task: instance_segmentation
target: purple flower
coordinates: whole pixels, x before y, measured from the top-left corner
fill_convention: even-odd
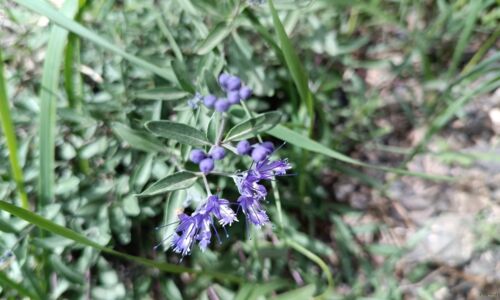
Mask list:
[[[190,160],[194,163],[199,163],[204,159],[206,158],[205,152],[203,150],[199,149],[193,149],[190,153]]]
[[[219,220],[219,224],[223,226],[230,225],[235,221],[238,221],[234,212],[229,206],[229,201],[222,199],[215,195],[211,195],[203,205],[202,205],[190,216],[183,214],[179,215],[180,222],[177,228],[176,228],[172,244],[174,252],[180,253],[184,256],[191,253],[193,244],[197,241],[201,250],[204,251],[210,243],[212,235],[212,229],[216,230],[213,221],[213,217]]]
[[[239,192],[241,196],[238,199],[238,203],[248,221],[257,226],[261,226],[270,221],[261,203],[267,195],[267,189],[259,182],[262,180],[271,180],[276,176],[280,176],[285,175],[287,170],[292,168],[286,159],[282,160],[270,161],[268,157],[259,161],[250,169],[233,177]]]
[[[183,257],[184,256],[190,253],[192,249],[192,245],[195,240],[195,237],[197,234],[199,223],[196,216],[188,216],[184,214],[179,215],[180,222],[177,228],[172,241],[173,251],[177,253],[181,253]],[[181,233],[180,235],[177,233]]]
[[[286,174],[286,171],[292,168],[286,159],[273,161],[270,161],[269,158],[264,159],[264,160],[257,162],[253,169],[250,171],[252,175],[260,180],[270,180],[277,176],[281,176]]]
[[[235,213],[229,206],[229,201],[225,199],[220,199],[217,195],[212,195],[208,197],[207,205],[207,209],[211,211],[215,217],[219,220],[219,224],[223,226],[230,225],[235,221],[238,221]]]
[[[212,150],[210,152],[211,157],[215,160],[220,160],[224,158],[226,153],[224,148],[220,146],[214,146]]]
[[[188,105],[193,109],[194,109],[198,108],[198,104],[202,99],[202,97],[200,93],[196,93],[192,99],[188,100]]]
[[[270,221],[266,213],[262,207],[259,200],[253,197],[246,196],[242,195],[237,200],[240,206],[248,221],[249,221],[256,226],[259,227]]]
[[[246,171],[242,175],[233,177],[237,187],[240,194],[244,196],[253,197],[259,199],[264,199],[267,195],[267,189],[263,185],[259,184],[259,178],[255,176],[250,171]]]
[[[209,158],[204,158],[199,164],[200,171],[206,174],[210,173],[214,168],[214,163],[213,159]]]

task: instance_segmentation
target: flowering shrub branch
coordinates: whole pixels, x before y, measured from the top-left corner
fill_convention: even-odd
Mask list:
[[[191,214],[183,213],[179,215],[179,221],[174,223],[176,227],[172,235],[165,237],[164,241],[169,241],[174,252],[180,253],[183,257],[191,253],[195,243],[203,252],[214,237],[220,242],[217,226],[221,226],[228,237],[227,227],[238,221],[237,215],[241,212],[244,216],[246,223],[259,228],[271,222],[262,202],[267,198],[267,188],[262,184],[284,175],[292,167],[286,159],[273,160],[272,156],[277,150],[272,142],[263,140],[259,134],[271,129],[280,122],[281,115],[276,112],[268,112],[254,116],[245,103],[252,95],[252,90],[236,76],[224,73],[219,76],[218,81],[223,96],[217,96],[215,92],[203,96],[198,92],[188,103],[189,107],[195,110],[198,116],[202,105],[211,112],[218,122],[215,126],[215,139],[211,141],[207,138],[214,130],[209,128],[203,131],[185,124],[168,121],[153,121],[146,123],[146,128],[155,135],[174,140],[193,147],[188,156],[189,161],[197,165],[200,172],[182,170],[157,181],[139,195],[144,196],[157,195],[165,192],[188,188],[201,178],[208,196]],[[234,181],[240,197],[232,202],[212,193],[207,177],[208,174],[231,177]],[[240,172],[215,170],[217,165],[228,157],[228,152],[233,152],[238,158],[248,157],[253,161],[247,170]],[[226,131],[230,118],[229,109],[241,104],[249,119],[235,125]],[[248,139],[256,136],[258,143],[251,143]],[[232,204],[237,207],[236,211],[231,208]]]

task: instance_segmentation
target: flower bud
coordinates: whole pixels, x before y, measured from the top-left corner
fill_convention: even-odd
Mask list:
[[[227,99],[230,104],[236,104],[240,103],[240,96],[238,91],[229,91],[227,94]]]
[[[220,160],[224,158],[226,153],[224,148],[220,146],[214,146],[212,150],[210,152],[211,157],[215,160]]]
[[[225,112],[229,109],[230,105],[230,103],[225,99],[219,99],[215,102],[214,106],[216,111],[219,112]]]
[[[220,86],[224,89],[228,88],[227,87],[227,84],[228,80],[231,76],[230,75],[226,73],[222,73],[221,75],[220,73],[219,80],[218,79]]]
[[[205,106],[208,108],[213,108],[215,103],[217,100],[217,98],[213,95],[210,94],[210,95],[205,96],[203,101]]]
[[[199,165],[200,171],[206,174],[210,173],[214,168],[214,161],[210,158],[206,158],[202,160]]]
[[[251,155],[252,159],[256,162],[262,161],[262,160],[266,158],[266,156],[270,154],[270,152],[267,148],[260,145],[259,145],[253,149]]]
[[[241,79],[235,76],[230,76],[228,80],[227,78],[227,82],[226,84],[227,90],[231,91],[235,91],[240,89],[241,85]]]
[[[239,91],[239,95],[241,99],[242,100],[246,100],[251,97],[253,92],[252,91],[249,87],[244,86],[242,87],[241,87]]]
[[[203,150],[199,149],[193,149],[190,153],[190,160],[194,163],[200,163],[204,158],[205,160],[206,156]]]
[[[266,148],[267,149],[271,152],[272,152],[276,149],[275,148],[273,143],[268,141],[269,142],[263,142],[261,145],[261,146]]]
[[[238,154],[243,155],[250,153],[251,147],[250,143],[246,140],[241,140],[237,145],[237,150]]]

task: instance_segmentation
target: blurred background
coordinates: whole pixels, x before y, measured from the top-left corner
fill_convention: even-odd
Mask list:
[[[0,200],[31,210],[31,214],[0,204],[0,299],[308,299],[320,294],[323,299],[500,299],[500,59],[500,8],[498,0],[419,1],[403,0],[315,0],[307,1],[277,0],[273,1],[279,19],[273,19],[269,1],[203,0],[134,1],[130,0],[1,0],[0,5],[0,49],[4,66],[0,84],[7,88],[1,104],[3,129],[0,138]],[[152,142],[141,124],[151,119],[168,119],[184,113],[192,93],[171,84],[172,75],[203,89],[211,78],[225,70],[241,77],[255,92],[248,105],[257,112],[276,110],[283,114],[283,125],[322,146],[315,152],[289,142],[278,153],[293,164],[295,175],[277,180],[283,213],[283,230],[269,226],[246,235],[243,221],[235,226],[229,238],[203,252],[197,250],[183,259],[172,251],[152,250],[167,234],[154,228],[176,217],[197,189],[146,198],[133,196],[172,171],[168,151],[157,150],[176,146],[161,140]],[[313,108],[304,100],[288,58],[297,54],[302,83],[309,87]],[[235,195],[234,183],[222,180],[215,183],[229,195]],[[266,206],[275,225],[278,217],[273,196]],[[365,163],[362,167],[338,157],[337,152]],[[14,148],[7,142],[14,132],[18,142]],[[8,107],[14,128],[6,128]],[[184,266],[199,270],[195,275],[179,268]],[[10,168],[14,159],[20,167],[17,171]],[[152,265],[136,257],[154,260]],[[70,234],[54,224],[71,229]],[[72,233],[86,236],[85,242]],[[391,167],[387,171],[374,166]]]

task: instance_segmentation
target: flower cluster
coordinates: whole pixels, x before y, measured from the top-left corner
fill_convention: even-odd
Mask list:
[[[211,148],[211,149],[207,155],[202,149],[193,149],[190,154],[190,160],[194,163],[198,164],[200,171],[206,174],[210,173],[214,168],[214,160],[221,160],[225,157],[226,153],[224,148],[220,146],[215,146]]]
[[[264,142],[257,144],[251,145],[247,140],[243,140],[238,143],[236,148],[239,155],[250,155],[255,163],[261,161],[269,155],[274,152],[275,148],[273,142]]]
[[[193,243],[198,240],[199,247],[204,251],[210,242],[212,234],[212,229],[213,229],[218,238],[213,219],[216,218],[221,226],[231,225],[235,221],[237,221],[236,215],[233,210],[229,207],[229,200],[221,199],[215,195],[208,196],[208,200],[189,216],[185,214],[179,215],[180,222],[175,232],[172,242],[174,252],[180,253],[184,256],[191,252]]]
[[[274,143],[267,141],[253,144],[246,140],[239,141],[235,146],[219,141],[226,121],[222,121],[221,126],[222,130],[218,136],[216,143],[207,151],[198,148],[191,150],[189,158],[191,162],[197,164],[203,177],[208,196],[205,202],[189,215],[184,213],[179,216],[179,221],[172,240],[172,249],[183,256],[190,254],[194,244],[198,243],[201,250],[205,250],[210,243],[213,233],[220,240],[216,226],[216,220],[225,231],[226,226],[238,221],[237,214],[240,210],[245,216],[246,222],[260,228],[270,221],[263,204],[267,195],[267,189],[263,183],[272,180],[276,177],[284,175],[292,166],[285,160],[272,160],[271,156],[276,150]],[[226,158],[226,148],[242,156],[249,156],[252,160],[252,164],[248,170],[236,173],[226,173],[220,172],[216,174],[233,177],[240,195],[234,203],[211,194],[206,175],[214,171],[215,161]],[[187,104],[196,109],[201,101],[207,108],[212,109],[219,113],[225,113],[231,105],[238,104],[252,96],[252,90],[241,82],[239,77],[224,73],[218,77],[219,84],[226,97],[219,98],[212,94],[204,96],[198,93]],[[236,212],[230,206],[236,204],[238,208]]]
[[[267,190],[264,185],[261,184],[261,181],[267,181],[271,180],[276,176],[280,176],[285,175],[287,170],[291,169],[291,166],[287,160],[281,160],[271,161],[267,155],[265,157],[257,162],[247,171],[235,176],[234,179],[239,191],[240,195],[237,201],[248,221],[253,224],[259,227],[270,221],[266,213],[262,207],[261,202],[267,195]],[[252,152],[252,153],[259,149],[257,146]]]
[[[225,73],[224,73],[219,76],[218,82],[221,88],[226,93],[225,98],[219,98],[212,94],[207,95],[203,97],[203,103],[206,107],[210,109],[214,109],[218,112],[225,112],[229,109],[231,105],[238,104],[243,100],[246,100],[251,97],[252,91],[249,87],[242,85],[241,79],[239,77]]]
[[[237,200],[238,210],[242,211],[248,222],[258,227],[262,226],[269,222],[269,217],[261,204],[267,195],[267,189],[261,182],[273,180],[277,176],[285,175],[287,170],[291,169],[291,165],[285,160],[271,160],[270,156],[275,150],[273,142],[267,142],[251,145],[247,140],[237,143],[237,152],[241,155],[250,155],[254,162],[250,168],[233,176],[240,195]],[[213,220],[217,219],[223,228],[237,221],[236,214],[230,207],[230,202],[215,195],[210,195],[205,203],[197,208],[191,215],[181,214],[179,218],[180,222],[176,230],[172,243],[174,251],[185,256],[191,252],[193,244],[197,241],[201,250],[205,250],[210,242],[213,230],[220,242]],[[221,146],[214,146],[208,155],[201,149],[193,149],[190,156],[191,161],[198,163],[201,171],[206,174],[213,170],[213,160],[223,159],[226,153]]]

